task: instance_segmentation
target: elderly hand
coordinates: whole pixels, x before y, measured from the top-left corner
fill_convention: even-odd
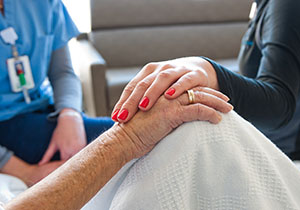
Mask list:
[[[216,74],[214,69],[209,62],[199,57],[188,57],[167,61],[147,64],[126,87],[123,92],[112,113],[112,119],[116,121],[123,122],[128,122],[137,111],[138,108],[144,111],[149,110],[161,95],[164,93],[165,97],[169,99],[173,99],[179,96],[184,92],[190,89],[198,86],[207,87],[218,90],[218,84]],[[229,98],[225,96],[220,97],[228,102]]]
[[[206,120],[212,123],[218,123],[221,119],[221,115],[216,110],[226,113],[232,110],[232,106],[223,99],[222,98],[222,94],[217,91],[207,88],[194,88],[195,98],[195,104],[189,104],[187,93],[182,94],[181,96],[173,100],[169,100],[162,96],[158,100],[151,110],[144,112],[139,111],[133,118],[133,119],[126,123],[116,123],[113,128],[109,130],[108,135],[118,136],[120,132],[124,135],[120,139],[119,137],[121,146],[123,144],[126,149],[126,153],[132,154],[131,158],[137,158],[142,156],[148,152],[154,147],[156,143],[178,126],[185,122],[200,120]],[[124,139],[130,139],[130,141],[124,141]],[[129,143],[132,146],[128,146]]]
[[[87,142],[86,137],[83,121],[81,115],[77,112],[73,110],[69,109],[63,109],[60,113],[57,126],[54,131],[49,145],[42,159],[39,163],[39,165],[45,164],[51,160],[56,151],[60,150],[60,156],[61,160],[66,160],[73,156],[79,151],[86,146]]]

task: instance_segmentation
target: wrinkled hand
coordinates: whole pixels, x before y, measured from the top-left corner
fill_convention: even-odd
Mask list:
[[[73,114],[68,110],[63,110],[58,118],[58,123],[54,131],[49,145],[42,159],[39,163],[39,165],[45,164],[50,161],[54,154],[58,151],[60,152],[60,156],[61,160],[67,160],[78,152],[85,147],[87,143],[85,131],[82,118],[79,113]]]
[[[218,84],[215,70],[208,61],[199,57],[187,57],[163,62],[151,63],[145,66],[126,87],[123,92],[112,113],[112,118],[114,121],[125,122],[129,121],[139,109],[146,111],[150,109],[161,95],[164,94],[166,98],[173,99],[179,96],[186,91],[192,88],[200,86],[205,87],[209,87],[218,91]],[[223,100],[227,101],[229,100],[227,96],[220,96]]]
[[[137,158],[143,156],[153,148],[155,144],[174,129],[183,123],[186,122],[198,120],[205,120],[214,123],[218,123],[221,119],[221,115],[216,110],[226,113],[232,110],[232,106],[221,98],[220,92],[207,88],[194,88],[195,96],[195,104],[189,104],[187,93],[186,93],[175,99],[169,100],[162,96],[158,100],[156,104],[147,112],[138,111],[136,115],[133,116],[133,119],[126,123],[117,123],[108,131],[117,137],[120,132],[127,137],[121,137],[119,143],[126,148],[126,153],[132,154],[131,158]],[[122,139],[130,139],[129,143],[126,141],[122,141]],[[128,144],[130,144],[129,149],[128,148]]]

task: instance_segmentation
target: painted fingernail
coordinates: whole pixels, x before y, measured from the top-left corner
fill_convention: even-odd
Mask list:
[[[165,93],[171,96],[175,93],[175,89],[173,88],[171,88]]]
[[[126,119],[128,115],[128,111],[125,109],[123,109],[120,113],[118,117],[118,119],[125,120]]]
[[[116,109],[112,115],[112,119],[115,121],[118,121],[117,117],[119,113],[120,110],[118,109],[117,111]]]
[[[149,98],[148,97],[144,97],[139,105],[140,107],[145,108],[148,106],[149,102]]]

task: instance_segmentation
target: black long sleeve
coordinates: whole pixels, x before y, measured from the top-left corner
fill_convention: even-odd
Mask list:
[[[296,0],[270,0],[261,2],[263,5],[260,12],[261,16],[249,24],[249,28],[242,41],[242,46],[239,59],[241,63],[241,72],[247,76],[244,76],[234,73],[221,66],[215,62],[208,59],[214,67],[217,74],[220,90],[231,98],[231,102],[239,114],[251,122],[257,127],[263,130],[269,130],[276,129],[287,124],[294,114],[299,91],[300,77],[300,1]],[[256,28],[259,20],[262,21],[260,29]],[[259,29],[260,41],[255,35]]]

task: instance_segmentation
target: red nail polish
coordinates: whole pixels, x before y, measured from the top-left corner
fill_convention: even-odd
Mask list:
[[[112,119],[116,121],[118,121],[117,117],[119,113],[120,110],[119,109],[115,111],[112,115]]]
[[[122,120],[125,120],[126,119],[128,115],[128,111],[125,109],[123,109],[119,115],[118,118]]]
[[[171,96],[175,93],[175,89],[173,88],[171,88],[165,93]]]
[[[149,98],[148,97],[144,97],[139,105],[140,107],[145,108],[148,106],[149,102]]]

